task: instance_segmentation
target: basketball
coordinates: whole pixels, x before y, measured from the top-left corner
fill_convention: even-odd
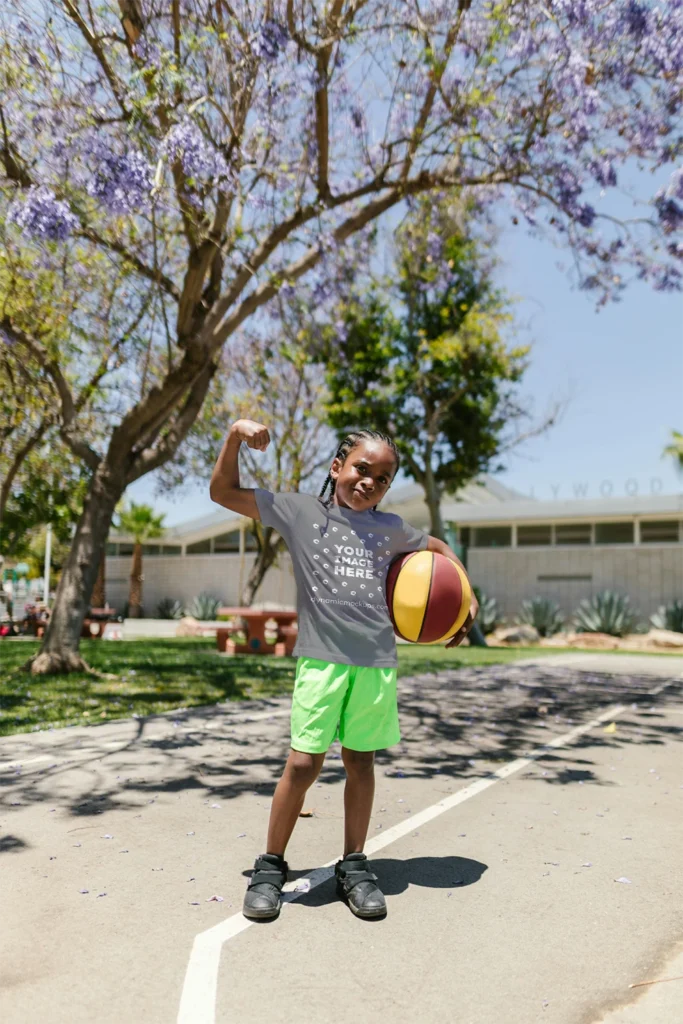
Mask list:
[[[437,552],[421,550],[396,557],[392,563],[387,574],[386,599],[394,629],[397,635],[410,642],[424,644],[437,644],[450,640],[463,624],[470,610],[472,591],[467,575],[453,560]]]

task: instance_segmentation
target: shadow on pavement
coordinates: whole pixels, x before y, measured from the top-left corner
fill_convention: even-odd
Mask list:
[[[552,750],[538,759],[542,781],[555,785],[584,784],[610,786],[610,780],[598,777],[582,750],[598,746],[617,751],[630,743],[652,746],[683,738],[683,731],[661,715],[661,708],[681,701],[683,680],[677,679],[655,699],[648,692],[656,682],[650,677],[607,674],[542,663],[463,667],[398,680],[402,743],[376,755],[376,774],[435,781],[474,780],[488,775],[500,765],[523,755],[618,703],[628,705],[613,733],[598,728],[577,739],[565,753]],[[11,767],[0,774],[0,807],[27,806],[47,802],[82,817],[111,809],[137,810],[161,796],[195,789],[207,800],[231,800],[249,791],[270,798],[281,774],[289,748],[289,726],[286,700],[252,702],[243,709],[213,707],[136,720],[133,735],[128,734],[116,749],[100,745],[112,736],[109,725],[62,735],[50,750],[55,763],[34,770]],[[323,787],[346,778],[339,754],[334,747],[328,754],[318,781]],[[36,753],[45,750],[36,735]],[[233,722],[234,715],[246,716],[243,723]],[[269,720],[263,713],[279,713]]]
[[[373,857],[369,858],[372,871],[377,875],[380,887],[386,896],[398,895],[404,892],[412,885],[449,890],[474,884],[480,880],[488,866],[478,861],[454,855],[443,857],[417,857],[401,860],[390,858]],[[308,893],[303,893],[291,905],[312,908],[338,902],[335,880],[333,876]],[[291,878],[309,872],[290,872]]]

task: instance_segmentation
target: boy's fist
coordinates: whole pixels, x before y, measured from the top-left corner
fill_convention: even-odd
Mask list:
[[[242,419],[235,422],[231,428],[230,434],[241,442],[244,442],[251,448],[265,451],[270,442],[270,438],[268,430],[265,426],[254,421],[246,419]]]

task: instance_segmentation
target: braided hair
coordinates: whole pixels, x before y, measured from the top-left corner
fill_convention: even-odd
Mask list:
[[[391,449],[395,458],[397,472],[400,465],[400,455],[397,447],[392,438],[374,429],[364,428],[359,430],[350,432],[339,444],[335,457],[343,464],[352,450],[364,440],[370,440],[381,441]],[[327,509],[334,497],[336,483],[329,472],[319,495],[319,499]],[[330,492],[329,497],[324,499],[329,486]],[[374,506],[373,511],[378,507]]]

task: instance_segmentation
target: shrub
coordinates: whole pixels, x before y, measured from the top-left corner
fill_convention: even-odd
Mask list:
[[[656,613],[649,618],[652,625],[659,629],[664,629],[683,633],[683,602],[676,600],[668,604],[660,606]]]
[[[220,598],[217,598],[205,592],[195,597],[192,602],[186,609],[186,614],[195,618],[201,621],[215,621],[218,610],[222,603]]]
[[[636,616],[631,607],[628,597],[609,590],[604,590],[591,598],[582,600],[574,615],[574,621],[578,631],[604,633],[615,636],[622,636],[632,631],[636,624]]]
[[[496,599],[488,596],[477,587],[473,588],[479,604],[479,610],[476,622],[477,621],[483,633],[487,634],[492,632],[500,622],[500,615]]]
[[[177,620],[182,618],[184,613],[182,603],[178,600],[174,600],[170,598],[164,598],[159,603],[157,607],[157,613],[159,618]]]
[[[564,618],[557,603],[545,597],[540,596],[524,601],[521,606],[521,611],[516,621],[535,627],[541,637],[553,636],[560,631],[564,623]]]

